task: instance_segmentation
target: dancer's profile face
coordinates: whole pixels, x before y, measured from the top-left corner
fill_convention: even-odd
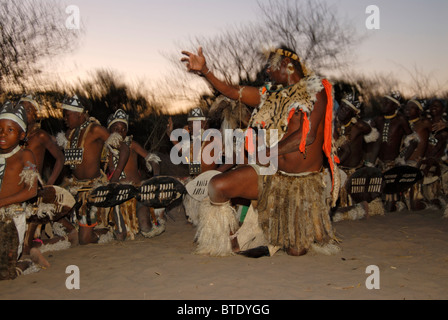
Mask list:
[[[404,109],[405,114],[408,119],[414,119],[419,116],[419,110],[418,106],[414,103],[410,101],[406,104],[406,105]]]
[[[69,129],[73,129],[76,128],[82,124],[83,122],[81,118],[82,118],[82,113],[69,110],[64,110],[63,113],[64,121]]]
[[[347,121],[353,117],[354,115],[354,111],[348,106],[343,102],[344,103],[341,103],[340,107],[337,112],[337,117],[339,121],[343,122]]]
[[[120,134],[123,138],[125,138],[127,134],[127,126],[125,123],[121,122],[116,122],[112,124],[109,129],[110,133],[116,133]]]
[[[288,76],[287,69],[286,67],[287,63],[286,59],[279,58],[274,55],[274,56],[270,58],[266,67],[266,74],[268,75],[269,79],[269,80],[275,84],[281,84],[286,85],[287,83]]]
[[[27,101],[22,101],[21,103],[26,111],[27,117],[28,122],[31,123],[35,122],[37,119],[37,111],[33,104]]]

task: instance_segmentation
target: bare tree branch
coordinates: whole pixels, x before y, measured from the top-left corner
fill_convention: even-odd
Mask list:
[[[27,80],[40,73],[39,63],[43,60],[64,53],[70,52],[76,45],[81,32],[67,29],[65,25],[66,14],[63,6],[59,1],[37,0],[23,0],[19,1],[5,0],[0,0],[0,90],[5,87],[17,86],[23,90],[26,86]]]
[[[345,67],[352,59],[353,48],[360,40],[350,24],[339,18],[335,7],[330,7],[323,1],[300,0],[294,1],[280,0],[266,2],[259,2],[260,15],[259,22],[230,27],[224,32],[212,37],[204,37],[198,36],[190,40],[190,44],[179,49],[196,52],[198,47],[202,46],[207,59],[208,66],[219,77],[230,84],[258,84],[264,80],[262,71],[266,62],[266,58],[263,51],[278,45],[283,44],[296,51],[312,70],[317,72],[336,69]],[[204,86],[205,82],[197,77],[193,78],[185,72],[185,66],[179,63],[179,53],[177,52],[169,57],[173,64],[175,71],[164,87],[167,91],[171,92],[171,97],[191,97],[192,104],[200,99],[204,90],[212,95],[213,91]]]

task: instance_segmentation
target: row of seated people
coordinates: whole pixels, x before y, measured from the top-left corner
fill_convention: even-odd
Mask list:
[[[116,185],[122,183],[138,186],[145,176],[140,172],[139,157],[143,158],[148,171],[158,176],[160,157],[148,152],[128,135],[128,115],[120,108],[107,119],[107,129],[97,119],[90,117],[82,102],[76,95],[64,101],[61,105],[67,130],[54,137],[41,128],[38,119],[40,107],[32,95],[24,95],[18,102],[6,101],[0,112],[0,120],[2,136],[0,157],[1,165],[0,217],[2,249],[0,267],[0,279],[14,279],[19,273],[35,271],[41,267],[49,267],[49,263],[42,254],[45,250],[58,250],[79,244],[83,245],[113,238],[118,239],[134,238],[137,233],[149,238],[160,235],[165,229],[165,221],[163,209],[155,209],[138,200],[134,197],[125,203],[116,206],[104,207],[94,206],[89,198],[93,190],[102,185]],[[54,157],[54,163],[49,174],[45,174],[46,180],[42,179],[47,153]],[[58,187],[54,184],[63,175],[63,181]],[[48,237],[41,238],[44,232]]]
[[[421,173],[416,179],[415,184],[411,185],[402,192],[398,185],[396,194],[380,194],[375,201],[359,201],[356,205],[350,198],[346,189],[340,199],[340,205],[334,218],[338,220],[347,219],[356,219],[367,214],[376,214],[404,209],[413,210],[420,210],[431,207],[444,209],[446,204],[447,178],[447,142],[448,136],[445,101],[436,98],[432,99],[411,99],[404,102],[399,92],[392,92],[381,99],[380,115],[370,119],[364,119],[360,116],[362,112],[362,103],[352,94],[347,95],[342,101],[336,114],[334,135],[340,161],[339,168],[349,177],[362,167],[373,167],[383,174],[397,167],[403,167],[402,175],[406,174],[406,167],[413,167],[419,170],[408,169],[408,173],[415,172]]]

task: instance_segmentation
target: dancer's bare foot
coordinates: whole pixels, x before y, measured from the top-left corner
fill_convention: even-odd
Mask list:
[[[287,248],[286,251],[287,254],[293,256],[301,256],[306,254],[307,253],[307,249],[303,249],[299,251],[298,249],[290,247],[291,248]]]
[[[236,253],[240,252],[240,249],[237,237],[232,237],[233,235],[231,232],[230,236],[231,234],[231,244],[232,250],[235,254]]]
[[[368,219],[369,219],[370,215],[369,214],[369,206],[367,202],[365,201],[364,200],[361,204],[365,212],[365,218]]]
[[[99,240],[101,235],[107,234],[110,231],[106,228],[102,229],[94,229],[91,227],[86,227],[80,226],[78,236],[80,246],[81,245],[85,245],[94,243],[98,243]]]
[[[70,231],[67,237],[68,240],[71,244],[71,246],[75,246],[79,245],[79,241],[78,232],[76,229],[74,229]]]
[[[49,262],[46,260],[42,254],[39,249],[35,248],[31,248],[30,253],[31,260],[35,263],[39,265],[44,268],[48,268],[51,266]]]

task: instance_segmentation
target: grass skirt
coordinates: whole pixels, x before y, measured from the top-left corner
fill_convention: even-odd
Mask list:
[[[330,200],[327,196],[323,173],[316,172],[300,176],[290,176],[280,173],[273,175],[260,177],[258,207],[259,223],[270,245],[284,249],[293,248],[299,251],[314,249],[330,250],[329,255],[340,249],[334,244],[335,238],[329,214],[330,210]]]

